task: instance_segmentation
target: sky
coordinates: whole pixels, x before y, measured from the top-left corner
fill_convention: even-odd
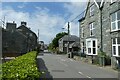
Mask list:
[[[5,16],[5,22],[11,22],[15,21],[17,23],[17,27],[19,27],[22,20],[23,21],[27,22],[27,27],[29,27],[32,31],[36,33],[37,36],[38,32],[38,28],[39,30],[39,39],[47,44],[49,44],[56,35],[58,33],[63,32],[67,32],[67,22],[70,22],[70,34],[74,35],[79,36],[79,30],[78,19],[82,17],[83,15],[78,16],[79,14],[85,10],[86,6],[86,2],[53,2],[23,2],[16,2],[12,1],[14,2],[2,2],[2,9],[0,8],[0,15],[1,20],[3,20]],[[0,20],[0,24],[2,24],[1,22]],[[64,30],[61,28],[65,28]],[[74,17],[79,16],[76,18]]]

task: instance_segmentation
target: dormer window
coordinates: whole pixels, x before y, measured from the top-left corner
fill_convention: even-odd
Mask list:
[[[90,16],[93,16],[94,14],[94,5],[91,5],[90,8]]]

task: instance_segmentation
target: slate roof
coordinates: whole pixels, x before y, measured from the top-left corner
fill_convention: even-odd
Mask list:
[[[66,36],[62,37],[63,41],[69,41],[67,40],[71,41],[75,41],[79,42],[79,37],[78,37],[74,35],[69,35],[69,38],[68,35],[64,35]]]

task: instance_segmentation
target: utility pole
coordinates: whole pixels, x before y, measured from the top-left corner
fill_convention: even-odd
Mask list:
[[[70,30],[69,31],[70,27],[69,22],[68,23],[68,43],[67,50],[67,54],[70,55],[69,52],[69,42]]]
[[[38,30],[38,43],[39,41],[39,28]]]

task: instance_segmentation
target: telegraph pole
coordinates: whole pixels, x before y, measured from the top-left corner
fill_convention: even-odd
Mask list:
[[[39,28],[38,30],[38,43],[39,41]]]
[[[69,22],[68,23],[68,43],[67,50],[67,54],[70,55],[69,52],[69,41],[70,29],[69,31],[70,27]]]

